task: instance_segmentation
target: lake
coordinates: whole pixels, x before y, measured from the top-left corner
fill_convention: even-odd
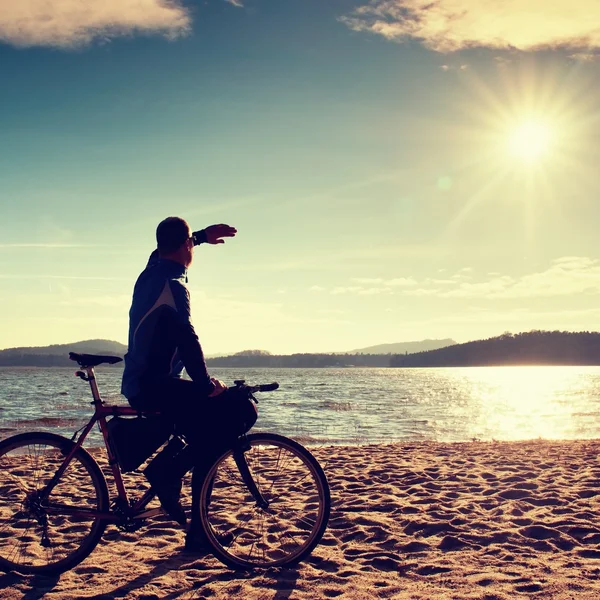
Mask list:
[[[258,395],[260,416],[255,429],[276,432],[293,437],[304,443],[357,444],[406,440],[465,441],[473,440],[570,439],[600,438],[600,367],[493,367],[398,369],[381,368],[311,369],[215,369],[210,372],[230,385],[234,379],[244,379],[251,384],[278,381],[281,387],[277,391]],[[88,384],[73,376],[74,369],[51,368],[0,368],[0,438],[25,430],[48,430],[70,435],[89,418],[91,397]],[[97,378],[102,397],[111,403],[127,403],[119,393],[121,369],[98,367]],[[100,439],[96,430],[90,440],[93,445]]]

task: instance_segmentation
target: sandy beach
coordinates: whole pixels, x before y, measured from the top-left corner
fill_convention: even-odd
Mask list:
[[[0,574],[0,597],[4,600],[48,598],[53,600],[130,598],[139,600],[174,599],[229,599],[268,600],[345,598],[352,599],[391,598],[417,600],[442,599],[512,600],[516,598],[573,599],[597,599],[600,595],[600,440],[588,441],[559,441],[440,443],[410,443],[353,447],[322,447],[313,450],[325,468],[332,489],[332,515],[327,533],[311,557],[295,568],[239,574],[228,569],[210,555],[186,555],[181,552],[185,532],[165,517],[160,517],[136,533],[123,533],[110,525],[97,549],[81,564],[58,578]]]

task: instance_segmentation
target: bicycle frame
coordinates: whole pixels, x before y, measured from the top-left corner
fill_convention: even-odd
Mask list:
[[[106,418],[112,416],[158,415],[157,411],[140,411],[128,406],[120,406],[106,405],[100,395],[93,367],[84,367],[75,374],[89,383],[93,398],[94,413],[78,438],[73,440],[75,443],[59,468],[41,494],[47,497],[63,475],[75,454],[82,446],[87,436],[97,422],[103,435],[104,443],[108,458],[108,463],[116,485],[118,499],[125,512],[125,516],[137,520],[157,516],[163,512],[161,508],[143,510],[155,495],[151,489],[147,490],[141,498],[131,505],[128,498],[121,471],[115,456],[108,441],[108,432]],[[92,518],[97,518],[115,523],[122,520],[122,516],[112,512],[104,512],[67,506],[59,504],[53,504],[47,507],[48,512],[75,514]]]
[[[122,513],[110,512],[103,512],[90,509],[80,509],[76,507],[59,504],[52,504],[45,507],[49,512],[77,515],[105,520],[111,523],[117,523],[123,520],[123,517],[135,520],[150,518],[160,514],[164,511],[160,508],[144,510],[145,506],[154,498],[155,494],[152,489],[148,489],[139,500],[130,505],[121,471],[108,439],[107,417],[120,416],[159,415],[159,411],[140,411],[128,406],[106,405],[101,397],[95,376],[94,367],[84,367],[75,374],[89,383],[93,399],[94,413],[78,438],[73,438],[74,444],[63,462],[50,481],[41,493],[41,497],[47,498],[62,476],[76,453],[82,446],[87,436],[97,422],[102,433],[108,458],[108,463],[116,485],[118,499]],[[233,456],[242,478],[249,491],[256,501],[258,507],[265,509],[269,506],[254,481],[244,455],[243,443],[238,447],[233,449]]]

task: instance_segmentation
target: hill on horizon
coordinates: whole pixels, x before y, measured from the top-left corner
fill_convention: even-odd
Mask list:
[[[8,348],[0,351],[0,364],[6,364],[4,359],[16,356],[55,356],[68,356],[68,352],[76,352],[92,354],[102,354],[122,356],[127,352],[127,346],[119,342],[102,339],[93,339],[63,344],[57,344],[46,346],[22,347]],[[399,354],[433,350],[455,344],[455,340],[447,339],[435,340],[427,339],[420,341],[405,342],[386,344],[382,344],[345,352],[317,353],[313,354]],[[230,356],[239,356],[270,355],[270,351],[253,349],[236,352],[204,354],[206,359],[219,358]]]
[[[566,365],[589,366],[600,365],[600,332],[587,332],[545,331],[535,330],[515,334],[507,333],[496,337],[468,342],[426,352],[394,356],[390,362],[391,367],[450,367],[473,366],[534,365]]]
[[[394,367],[441,367],[519,365],[600,365],[600,332],[531,331],[517,334],[506,333],[497,337],[450,345],[451,340],[428,340],[398,344],[385,344],[369,347],[350,353],[298,353],[290,355],[273,355],[263,350],[246,350],[233,355],[214,358],[206,357],[208,366],[214,367]],[[42,347],[23,347],[0,350],[0,366],[57,367],[74,366],[67,356],[70,351],[95,354],[104,354],[122,357],[128,348],[123,344],[109,340],[97,339]],[[431,350],[408,353],[410,349],[426,343],[433,344],[448,344]],[[391,348],[399,348],[400,352],[390,352]]]
[[[458,344],[455,340],[448,338],[446,339],[427,339],[420,341],[403,342],[382,344],[367,347],[359,349],[355,349],[344,353],[351,354],[400,354],[421,352],[434,350]],[[340,354],[338,351],[336,354]]]
[[[63,344],[57,344],[46,346],[23,347],[7,348],[0,351],[0,356],[4,353],[17,353],[30,355],[33,354],[56,355],[63,354],[70,352],[76,352],[92,354],[124,354],[127,350],[127,346],[116,341],[101,339],[93,339]]]
[[[69,352],[106,355],[123,357],[127,350],[127,346],[115,341],[109,340],[96,339],[76,342],[39,347],[19,347],[0,350],[0,365],[5,366],[73,366],[74,364],[68,357]]]

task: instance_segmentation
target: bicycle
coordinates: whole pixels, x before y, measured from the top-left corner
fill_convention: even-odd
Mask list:
[[[129,499],[121,471],[108,437],[107,418],[159,415],[151,411],[138,411],[128,406],[107,405],[101,398],[94,370],[99,364],[114,364],[123,360],[119,357],[70,353],[81,369],[74,374],[88,383],[92,392],[94,412],[88,423],[74,433],[71,439],[50,432],[29,432],[15,435],[0,442],[0,570],[30,574],[57,574],[67,571],[85,559],[98,544],[108,523],[127,531],[136,531],[150,519],[164,513],[161,508],[146,508],[155,495],[150,487],[138,500]],[[199,512],[200,522],[215,557],[229,567],[247,569],[293,565],[308,556],[321,540],[328,523],[331,500],[326,476],[316,459],[297,442],[277,434],[251,433],[242,436],[214,462],[204,479],[198,504],[191,509]],[[110,499],[106,477],[95,458],[81,445],[97,422],[101,431],[111,472],[117,491],[116,498]],[[256,403],[254,393],[275,390],[278,383],[250,386],[239,380],[234,384]]]

